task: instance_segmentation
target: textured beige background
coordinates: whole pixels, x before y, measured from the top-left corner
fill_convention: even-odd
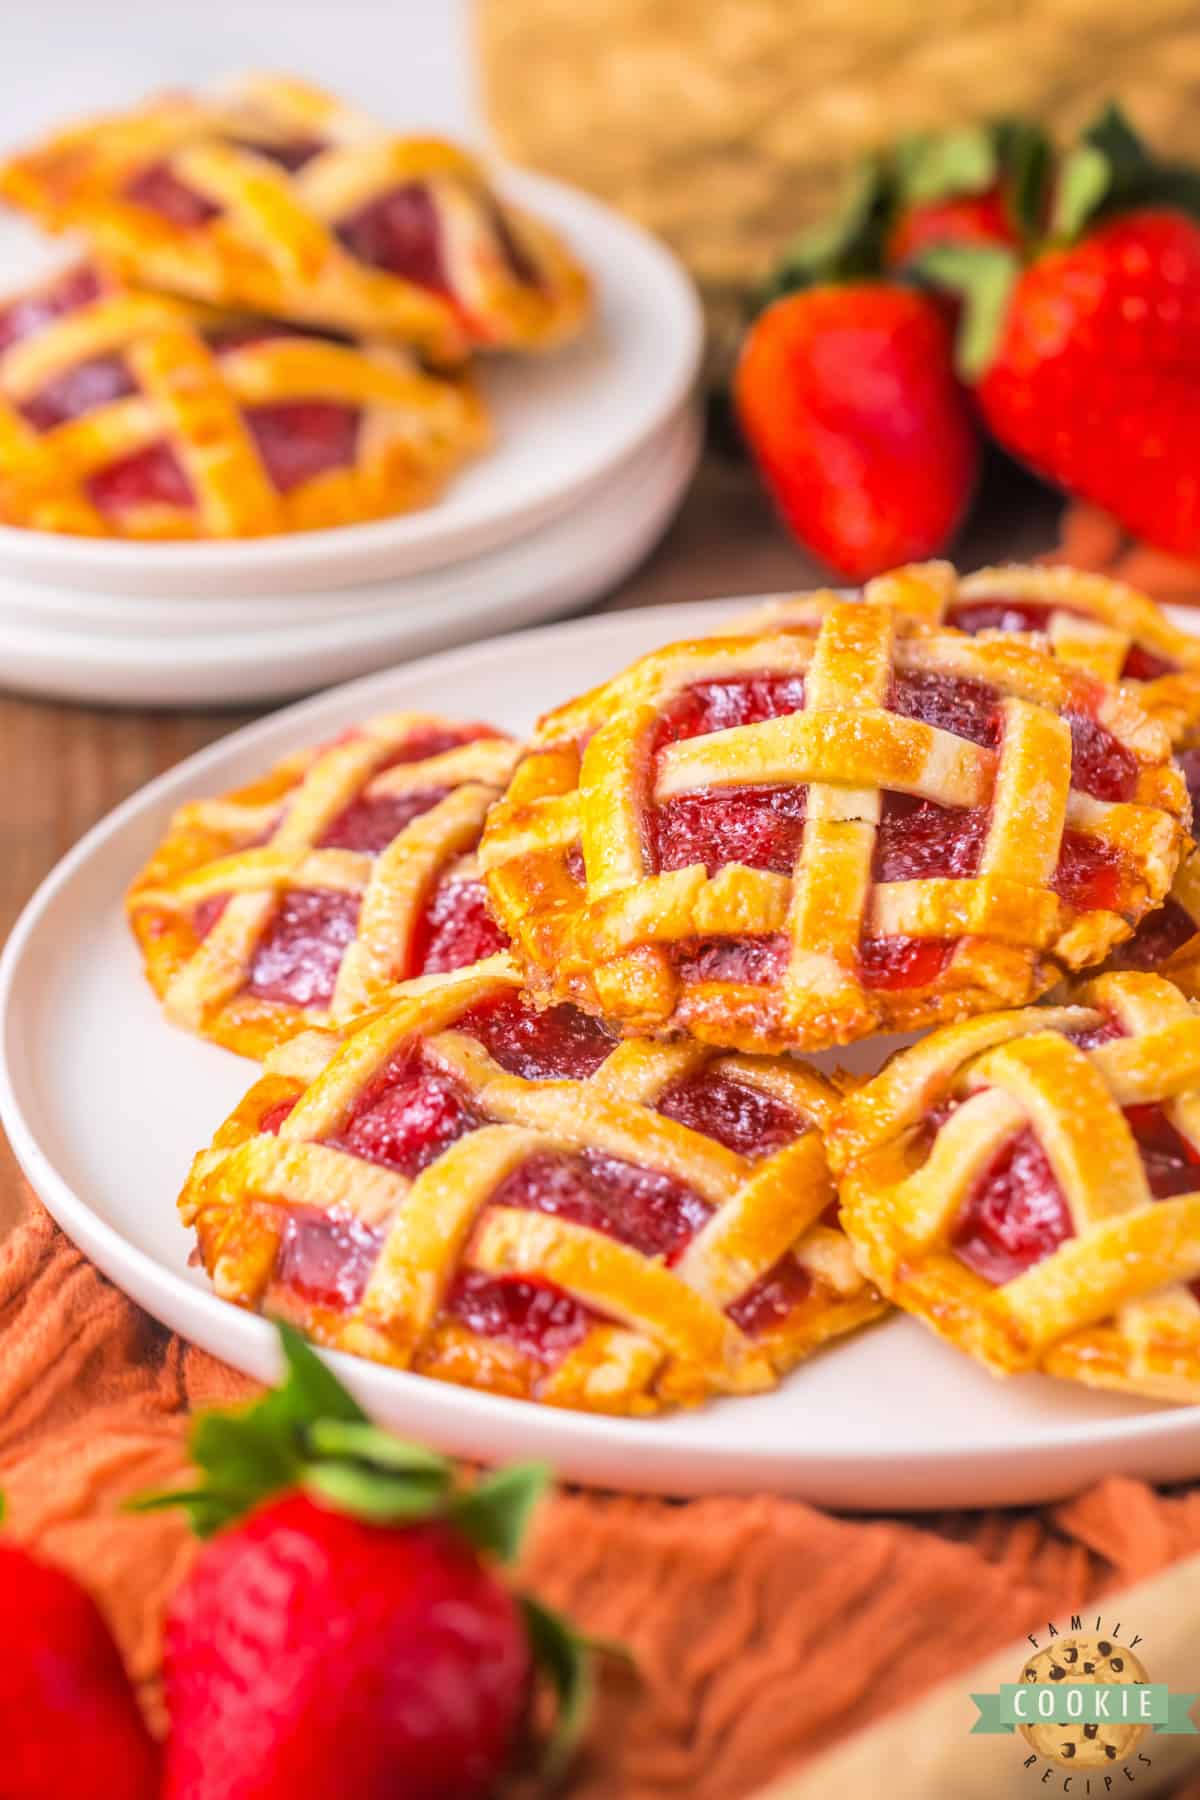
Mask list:
[[[476,31],[484,109],[505,151],[615,200],[674,243],[710,291],[753,278],[792,232],[827,207],[852,157],[895,134],[1019,109],[1038,113],[1060,131],[1072,131],[1115,92],[1158,145],[1200,156],[1200,6],[1193,0],[835,0],[477,0]]]

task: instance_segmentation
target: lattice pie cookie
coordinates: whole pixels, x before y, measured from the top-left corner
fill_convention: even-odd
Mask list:
[[[705,1041],[752,1051],[813,1048],[1032,999],[1067,971],[1098,962],[1166,895],[1187,837],[1188,799],[1163,726],[1148,719],[1134,701],[1021,639],[977,639],[920,623],[895,608],[823,597],[791,629],[676,644],[642,659],[615,680],[546,716],[486,830],[480,854],[492,900],[535,991],[611,1017],[632,1033],[690,1032]]]
[[[401,1367],[504,1394],[605,1412],[638,1413],[765,1389],[815,1347],[879,1315],[882,1304],[857,1269],[839,1225],[820,1132],[838,1101],[831,1086],[799,1062],[720,1055],[698,1044],[619,1043],[598,1023],[568,1006],[539,1011],[522,995],[517,971],[503,955],[465,971],[413,982],[351,1035],[305,1034],[272,1056],[265,1076],[196,1161],[180,1203],[219,1294],[242,1305],[292,1317],[317,1340]]]
[[[72,229],[141,284],[211,302],[361,335],[394,337],[444,360],[459,359],[476,345],[530,348],[557,342],[577,331],[589,310],[588,278],[552,229],[498,198],[477,160],[446,142],[395,136],[326,93],[298,81],[260,75],[206,94],[169,93],[128,112],[75,125],[0,166],[0,195],[53,230]]]
[[[847,1225],[864,1269],[887,1296],[998,1373],[1037,1368],[1090,1385],[1185,1401],[1200,1401],[1200,1013],[1160,976],[1130,973],[1102,976],[1078,989],[1074,1004],[993,1014],[942,1029],[895,1057],[879,1075],[852,1094],[829,1142]]]
[[[1200,639],[1175,627],[1152,598],[1124,583],[1066,567],[1011,565],[987,568],[961,578],[950,563],[937,562],[900,569],[863,589],[866,600],[884,597],[930,624],[947,625],[974,635],[998,632],[1042,637],[1057,658],[1108,683],[1129,686],[1144,711],[1165,724],[1176,742],[1200,719]],[[773,602],[734,619],[734,630],[803,627],[821,609],[822,595]]]
[[[453,471],[483,446],[489,434],[483,405],[468,379],[429,375],[398,347],[341,341],[271,321],[239,317],[125,287],[109,273],[91,265],[78,267],[39,288],[0,301],[0,521],[41,530],[154,539],[247,537],[334,526],[403,512],[433,500]]]
[[[260,1055],[305,1027],[340,1022],[377,1004],[394,983],[420,973],[458,968],[500,950],[504,936],[490,918],[473,857],[486,811],[512,769],[520,747],[491,728],[412,713],[375,718],[330,744],[286,759],[262,780],[220,799],[191,803],[176,813],[164,843],[130,890],[127,906],[151,982],[171,1020],[248,1055]]]

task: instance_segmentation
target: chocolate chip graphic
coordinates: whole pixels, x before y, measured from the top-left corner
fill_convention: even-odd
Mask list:
[[[1070,1760],[1074,1758],[1076,1754],[1076,1747],[1074,1743],[1068,1741],[1062,1744],[1058,1754],[1062,1760]]]
[[[1033,1683],[1037,1681],[1037,1673],[1035,1668],[1028,1666],[1024,1672],[1024,1679],[1028,1682]]]
[[[1124,1670],[1125,1664],[1123,1658],[1117,1657],[1111,1660],[1110,1666],[1114,1673],[1120,1674]]]
[[[1094,1673],[1096,1665],[1092,1662],[1088,1661],[1083,1664],[1083,1672],[1086,1674]]]
[[[1111,1656],[1113,1647],[1108,1641],[1099,1641],[1098,1648],[1100,1654],[1105,1657]]]
[[[1105,1744],[1104,1748],[1106,1757],[1110,1760],[1116,1760],[1117,1756],[1117,1750],[1112,1744]]]
[[[1083,1726],[1084,1739],[1093,1740],[1097,1738],[1099,1727],[1097,1723],[1088,1723]]]
[[[1077,1647],[1072,1645],[1064,1650],[1063,1656],[1064,1660],[1067,1664],[1073,1664],[1078,1661],[1078,1657],[1079,1653]]]
[[[1051,1681],[1060,1681],[1064,1679],[1067,1671],[1060,1665],[1054,1664],[1049,1671]]]

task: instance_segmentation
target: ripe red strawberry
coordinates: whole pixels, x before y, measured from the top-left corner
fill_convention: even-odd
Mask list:
[[[984,193],[951,196],[903,207],[889,230],[883,249],[884,266],[893,270],[910,262],[937,244],[989,244],[1014,247],[1019,243],[1019,235],[1004,189],[998,185]]]
[[[105,1800],[153,1800],[159,1790],[159,1751],[147,1729],[113,1637],[93,1600],[69,1575],[13,1545],[1,1545],[0,1558],[0,1800],[60,1800],[73,1793],[103,1795]]]
[[[289,1377],[286,1385],[241,1415],[205,1414],[193,1430],[192,1454],[209,1479],[194,1491],[150,1497],[143,1507],[185,1503],[203,1536],[215,1532],[173,1601],[168,1622],[164,1675],[171,1729],[166,1750],[164,1800],[295,1800],[296,1795],[337,1796],[339,1800],[486,1800],[513,1761],[529,1720],[537,1666],[550,1676],[560,1701],[559,1757],[580,1724],[587,1689],[582,1644],[563,1623],[508,1585],[498,1567],[513,1556],[546,1477],[540,1468],[511,1469],[467,1489],[445,1459],[376,1430],[299,1335],[281,1326]]]
[[[170,1609],[164,1684],[171,1722],[165,1800],[296,1800],[296,1795],[338,1795],[350,1800],[484,1800],[509,1762],[528,1705],[532,1668],[529,1640],[517,1602],[462,1535],[441,1521],[398,1529],[347,1517],[296,1493],[261,1507],[208,1544]]]
[[[734,379],[734,399],[741,427],[774,500],[801,543],[835,570],[854,580],[864,579],[899,563],[925,558],[943,549],[965,514],[979,470],[979,441],[964,392],[954,372],[952,330],[938,300],[906,287],[878,281],[815,286],[778,300],[759,316],[744,344]]]
[[[1050,481],[1110,511],[1128,531],[1180,556],[1200,556],[1200,225],[1179,211],[1142,207],[1116,216],[1071,247],[1044,255],[1018,276],[995,347],[978,387],[979,402],[990,430],[1004,447]]]

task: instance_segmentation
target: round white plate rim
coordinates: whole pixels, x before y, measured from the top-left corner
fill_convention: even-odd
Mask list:
[[[347,587],[332,586],[291,595],[262,595],[240,592],[219,596],[176,596],[116,594],[28,581],[0,572],[0,621],[38,632],[135,638],[163,633],[183,639],[210,639],[288,630],[299,623],[385,611],[435,592],[443,605],[448,590],[459,580],[466,582],[507,557],[516,557],[541,538],[563,531],[648,481],[665,461],[699,449],[700,421],[698,407],[686,405],[661,427],[641,450],[615,470],[580,504],[496,547],[420,572]]]
[[[377,706],[398,677],[415,669],[420,676],[453,681],[456,663],[477,657],[487,642],[440,653],[404,670],[387,670],[332,689],[231,734],[149,783],[92,828],[41,884],[16,924],[0,959],[0,1119],[26,1174],[61,1225],[118,1284],[133,1289],[144,1306],[161,1317],[188,1317],[194,1338],[264,1375],[273,1363],[273,1337],[267,1322],[233,1308],[149,1255],[93,1210],[62,1175],[26,1117],[11,1038],[14,1026],[14,994],[24,961],[44,921],[96,853],[126,828],[195,785],[226,762],[304,741],[302,734],[328,714]],[[463,1450],[485,1438],[494,1445],[522,1440],[536,1450],[547,1438],[566,1446],[552,1460],[586,1480],[589,1464],[607,1465],[649,1450],[648,1461],[686,1467],[713,1459],[704,1446],[658,1446],[653,1441],[654,1420],[626,1420],[562,1411],[474,1392],[334,1353],[332,1359],[347,1380],[369,1399],[389,1391],[412,1398],[411,1412],[443,1415],[437,1427]],[[822,1451],[816,1458],[824,1473],[796,1481],[796,1454],[770,1447],[738,1446],[739,1469],[676,1485],[660,1474],[631,1486],[670,1492],[732,1491],[774,1484],[820,1499],[857,1468],[875,1483],[883,1466],[894,1474],[895,1451],[863,1441],[852,1450]],[[1096,1421],[1053,1422],[1017,1449],[1060,1459],[1074,1451],[1162,1450],[1175,1471],[1182,1440],[1200,1456],[1200,1408],[1160,1408]],[[550,626],[512,641],[534,652],[568,635],[610,637],[614,626],[661,626],[663,640],[710,627],[724,615],[768,596],[745,596]],[[930,1476],[961,1454],[952,1445],[934,1442],[912,1446],[897,1485],[923,1495]],[[973,1471],[1001,1474],[1014,1455],[1014,1444],[1002,1441],[969,1449]],[[877,1504],[922,1507],[951,1503],[927,1497],[896,1499],[897,1483]],[[870,1509],[875,1502],[865,1499],[833,1502]],[[1057,1477],[1050,1484],[1055,1494],[1066,1491]],[[1015,1499],[1029,1484],[1018,1480]]]
[[[642,460],[588,503],[523,538],[450,571],[416,577],[418,616],[414,620],[402,586],[395,589],[392,608],[217,632],[142,637],[98,634],[16,621],[0,605],[0,654],[8,687],[84,700],[170,707],[274,701],[359,676],[364,666],[452,645],[486,626],[494,633],[508,632],[583,607],[630,574],[668,528],[697,463],[701,442],[699,421],[688,414],[669,436],[651,447],[655,467],[645,474]],[[469,581],[472,590],[465,605],[462,590]],[[461,590],[447,597],[447,583]]]
[[[655,383],[644,390],[641,409],[625,415],[621,437],[600,454],[585,455],[567,479],[555,458],[543,459],[551,480],[540,492],[530,492],[515,506],[497,491],[467,498],[452,484],[444,501],[400,518],[235,543],[131,544],[116,540],[93,540],[0,526],[0,564],[27,577],[98,589],[161,583],[161,592],[218,592],[229,583],[274,581],[283,593],[288,586],[331,585],[341,572],[346,583],[417,571],[489,549],[543,523],[577,502],[644,446],[663,422],[683,404],[696,382],[703,345],[703,320],[697,293],[678,260],[657,238],[592,195],[551,178],[506,166],[497,172],[501,188],[569,234],[611,240],[619,247],[591,271],[598,287],[636,283],[638,307],[667,349],[654,359]],[[494,462],[504,454],[501,442],[489,453]]]

